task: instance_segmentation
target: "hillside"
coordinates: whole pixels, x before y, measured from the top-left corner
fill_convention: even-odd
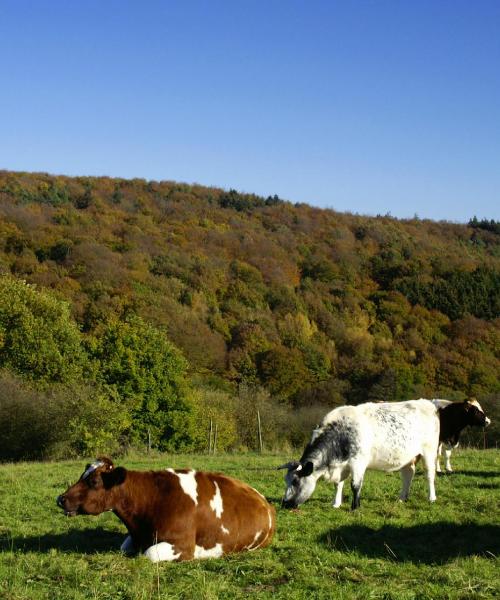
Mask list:
[[[163,331],[187,359],[192,380],[218,389],[235,390],[239,384],[264,388],[279,403],[297,408],[383,398],[388,399],[428,396],[491,398],[500,392],[500,236],[495,222],[473,220],[469,225],[382,216],[373,218],[292,204],[279,199],[172,182],[57,176],[2,171],[0,175],[0,271],[49,290],[70,303],[71,315],[85,336],[94,336],[105,323],[135,315]]]

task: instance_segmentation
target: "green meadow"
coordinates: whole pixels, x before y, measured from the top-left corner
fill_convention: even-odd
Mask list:
[[[339,510],[331,508],[332,486],[321,481],[311,499],[297,511],[289,512],[278,508],[284,488],[283,474],[274,468],[292,457],[263,455],[168,455],[124,458],[116,463],[135,469],[186,467],[220,471],[244,480],[261,491],[277,507],[277,531],[273,544],[264,550],[204,561],[153,564],[141,557],[127,558],[118,551],[126,530],[111,512],[95,517],[66,518],[56,506],[55,498],[80,476],[86,461],[0,464],[0,598],[7,600],[34,599],[97,599],[102,600],[174,598],[182,599],[265,598],[308,598],[404,600],[494,598],[500,594],[499,550],[500,546],[500,453],[496,450],[458,450],[452,459],[455,473],[437,478],[437,503],[427,502],[427,486],[421,465],[418,469],[408,503],[397,502],[400,484],[399,475],[368,471],[364,482],[361,510],[351,513],[348,484],[344,504]]]

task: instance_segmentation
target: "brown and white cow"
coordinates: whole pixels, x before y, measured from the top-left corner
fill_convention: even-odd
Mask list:
[[[105,511],[113,511],[124,524],[129,533],[121,548],[126,553],[143,552],[152,562],[189,560],[196,558],[218,557],[230,553],[263,548],[271,542],[275,529],[275,510],[260,493],[245,483],[218,473],[168,469],[159,471],[134,471],[115,466],[109,458],[101,457],[88,466],[78,481],[57,498],[57,503],[69,517],[81,514],[97,515]]]

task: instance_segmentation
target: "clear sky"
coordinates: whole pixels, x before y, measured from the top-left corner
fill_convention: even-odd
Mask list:
[[[0,0],[0,168],[74,175],[102,175],[174,180],[234,189],[358,213],[466,221],[471,217],[500,219],[500,0],[379,0],[375,1],[213,0],[83,0]]]

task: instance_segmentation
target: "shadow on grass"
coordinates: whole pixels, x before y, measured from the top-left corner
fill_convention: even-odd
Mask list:
[[[39,536],[21,537],[11,537],[7,534],[3,533],[0,537],[0,552],[14,551],[33,552],[48,552],[54,548],[62,552],[75,552],[87,554],[93,554],[101,552],[114,551],[118,551],[127,534],[108,531],[100,527],[94,529],[74,530],[66,533],[54,534],[47,534]]]
[[[492,478],[499,477],[498,471],[481,471],[459,470],[455,470],[451,473],[446,473],[446,476],[454,477],[452,476],[456,475],[461,475],[479,477],[488,478]]]
[[[479,489],[498,489],[500,488],[500,484],[490,483],[481,483],[476,485],[476,487]]]
[[[500,553],[500,526],[494,525],[465,524],[457,525],[446,521],[429,524],[417,525],[409,527],[399,527],[392,525],[385,525],[379,529],[372,528],[361,525],[349,525],[330,530],[319,538],[319,542],[331,549],[343,552],[353,551],[372,558],[384,558],[399,562],[411,561],[415,563],[436,564],[443,564],[455,558],[476,555],[493,558]]]

